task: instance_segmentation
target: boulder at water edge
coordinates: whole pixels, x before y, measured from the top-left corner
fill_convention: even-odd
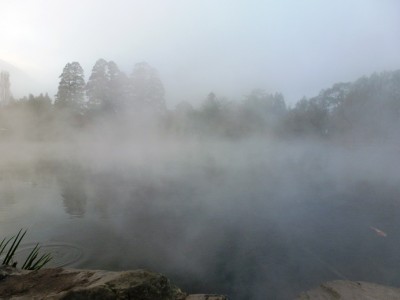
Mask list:
[[[318,287],[303,293],[299,296],[298,300],[335,300],[339,299],[344,300],[400,300],[400,289],[381,285],[373,283],[357,281],[335,280],[337,281],[332,281],[322,284]]]
[[[126,299],[151,300],[226,300],[226,297],[217,295],[188,295],[175,286],[163,275],[143,270],[117,272],[93,270],[63,269],[64,268],[44,269],[36,271],[22,271],[9,267],[0,267],[0,299],[26,299],[62,299],[66,300],[79,299]]]

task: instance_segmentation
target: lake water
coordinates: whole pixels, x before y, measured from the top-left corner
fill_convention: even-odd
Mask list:
[[[0,236],[14,235],[20,228],[28,228],[28,233],[18,255],[22,258],[38,242],[54,256],[51,266],[115,270],[144,268],[163,273],[184,290],[193,293],[224,293],[235,299],[290,299],[300,292],[328,280],[341,279],[362,280],[398,286],[400,275],[400,219],[399,148],[392,146],[353,146],[301,143],[276,143],[253,140],[239,142],[193,141],[165,141],[148,140],[135,143],[102,144],[88,143],[50,144],[2,143],[0,178]],[[384,231],[388,236],[379,235],[374,228]]]

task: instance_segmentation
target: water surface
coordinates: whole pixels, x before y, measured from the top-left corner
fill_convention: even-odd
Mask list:
[[[238,142],[222,141],[166,141],[146,140],[146,143],[126,144],[25,144],[15,148],[6,143],[2,149],[0,180],[0,234],[7,237],[22,228],[28,228],[28,233],[18,255],[22,257],[38,242],[55,257],[50,266],[119,270],[145,268],[164,273],[183,289],[192,292],[228,294],[233,299],[287,299],[326,280],[341,279],[362,280],[393,285],[398,283],[400,264],[399,206],[400,194],[398,159],[399,149],[393,146],[339,145],[320,143],[291,143],[250,140]],[[388,236],[379,235],[372,227],[383,230]]]

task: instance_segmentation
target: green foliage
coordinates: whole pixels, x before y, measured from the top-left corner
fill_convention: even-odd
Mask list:
[[[3,260],[2,265],[11,265],[16,266],[17,262],[13,261],[14,256],[22,240],[26,234],[27,230],[20,229],[17,235],[11,237],[7,239],[5,238],[1,241],[0,246],[0,256],[6,252],[5,256]],[[52,258],[50,253],[46,253],[39,256],[39,252],[40,248],[37,243],[34,248],[30,253],[23,264],[22,269],[27,270],[37,270],[41,268],[49,262]],[[11,245],[7,251],[7,247],[10,243],[11,241]]]
[[[36,244],[34,248],[28,256],[25,261],[22,267],[22,269],[31,270],[37,270],[41,268],[51,260],[52,258],[50,253],[44,254],[38,258],[40,248],[39,245],[40,244]]]

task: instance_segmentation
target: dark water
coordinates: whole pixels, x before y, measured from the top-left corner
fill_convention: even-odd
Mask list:
[[[302,291],[328,280],[339,279],[364,280],[397,286],[400,279],[400,217],[399,151],[397,147],[380,145],[349,147],[320,144],[313,145],[296,143],[274,144],[251,141],[239,143],[180,143],[135,145],[131,147],[111,147],[105,151],[93,146],[87,150],[87,145],[63,152],[57,146],[48,153],[42,148],[27,156],[5,154],[0,175],[0,236],[15,234],[19,228],[29,228],[28,235],[18,254],[21,258],[38,242],[55,257],[50,265],[97,269],[120,270],[145,268],[164,273],[184,290],[194,293],[224,293],[235,299],[290,299]],[[388,236],[379,236],[371,227],[382,229]]]

